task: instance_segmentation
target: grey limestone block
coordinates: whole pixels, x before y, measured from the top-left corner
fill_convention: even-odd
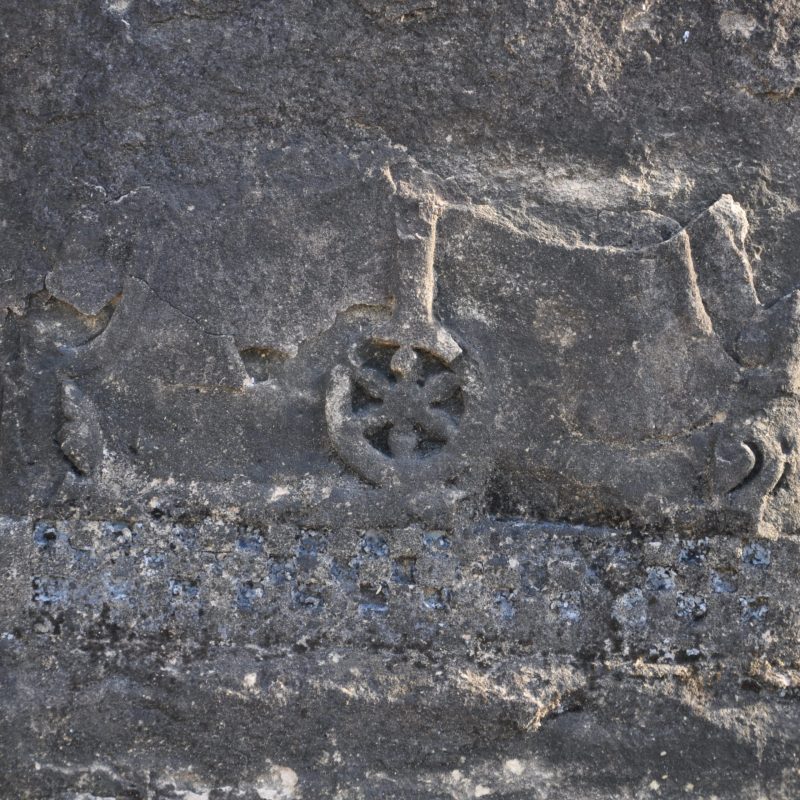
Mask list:
[[[70,800],[353,800],[507,798],[792,800],[800,795],[800,10],[797,0],[595,0],[0,0],[0,797]]]

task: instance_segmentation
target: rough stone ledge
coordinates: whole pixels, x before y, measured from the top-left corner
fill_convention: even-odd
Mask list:
[[[18,776],[14,797],[105,798],[317,798],[620,797],[620,785],[634,797],[793,797],[800,783],[790,764],[800,695],[797,612],[789,601],[798,544],[794,537],[749,541],[723,536],[688,539],[671,532],[641,535],[621,530],[491,519],[455,531],[408,528],[397,530],[311,530],[278,523],[257,528],[218,522],[3,519],[0,657],[4,702],[0,725],[2,771]]]

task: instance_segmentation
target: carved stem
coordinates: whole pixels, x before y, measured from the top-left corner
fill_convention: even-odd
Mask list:
[[[428,206],[415,199],[399,199],[399,207],[396,212],[397,231],[399,242],[397,252],[397,274],[395,320],[402,326],[413,327],[421,323],[433,324],[434,264],[438,211],[432,203]]]

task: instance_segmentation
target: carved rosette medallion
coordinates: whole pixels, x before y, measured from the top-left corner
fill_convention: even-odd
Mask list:
[[[453,463],[451,455],[458,442],[461,422],[465,409],[465,377],[459,364],[447,365],[424,350],[407,345],[384,345],[366,341],[351,350],[351,364],[333,368],[326,404],[326,419],[336,449],[344,461],[367,481],[383,485],[438,477],[446,479]]]

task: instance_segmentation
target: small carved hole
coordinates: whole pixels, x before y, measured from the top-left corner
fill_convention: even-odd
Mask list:
[[[240,355],[247,374],[256,382],[264,382],[272,376],[276,368],[283,364],[287,359],[286,354],[271,348],[252,347],[240,351]]]
[[[362,367],[368,370],[374,370],[387,378],[390,382],[394,383],[396,379],[391,370],[391,359],[398,348],[378,345],[370,343],[363,346],[361,350],[362,360]]]
[[[424,430],[421,426],[415,425],[414,430],[417,436],[417,445],[415,449],[417,453],[422,456],[430,455],[440,450],[446,443],[445,439],[431,434]]]
[[[393,426],[390,422],[382,426],[365,432],[365,437],[374,448],[386,455],[391,456],[392,454],[389,442],[389,434]]]
[[[455,387],[453,393],[443,401],[436,402],[432,403],[432,407],[440,409],[445,411],[452,416],[454,420],[460,417],[464,414],[464,393],[460,387]]]

